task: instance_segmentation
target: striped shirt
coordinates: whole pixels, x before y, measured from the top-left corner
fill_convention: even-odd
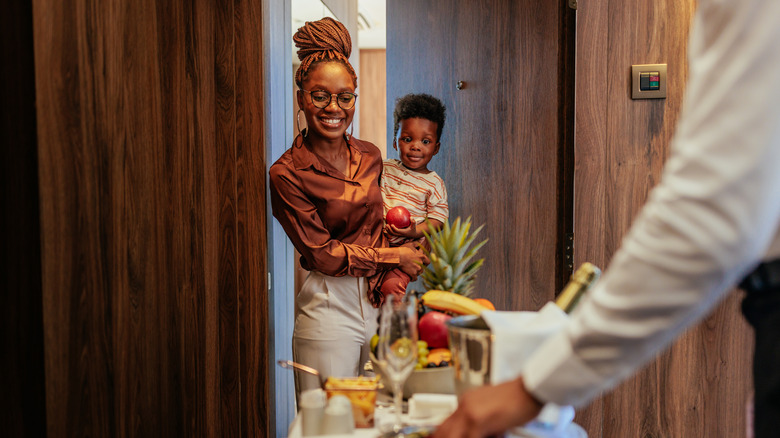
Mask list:
[[[425,174],[410,170],[404,166],[399,159],[388,159],[383,162],[383,170],[381,184],[385,216],[389,209],[400,205],[404,207],[410,212],[413,221],[418,224],[422,223],[426,218],[433,219],[443,222],[449,217],[446,188],[442,179],[435,171]],[[405,237],[388,235],[391,245],[397,246],[407,241]]]

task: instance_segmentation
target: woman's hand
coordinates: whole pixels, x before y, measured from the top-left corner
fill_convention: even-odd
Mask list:
[[[430,261],[424,254],[423,252],[418,249],[418,246],[413,243],[408,243],[399,247],[400,253],[400,257],[399,268],[408,275],[410,276],[413,282],[423,270],[423,266],[427,265]]]
[[[432,438],[465,438],[484,437],[502,433],[507,430],[527,423],[536,417],[541,410],[543,405],[527,392],[523,384],[522,378],[518,378],[495,386],[485,386],[474,389],[463,394],[460,399],[457,410],[439,426],[435,430]]]

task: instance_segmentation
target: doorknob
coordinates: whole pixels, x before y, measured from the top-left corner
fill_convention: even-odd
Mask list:
[[[466,83],[462,81],[457,81],[456,84],[456,88],[457,90],[461,90],[465,88],[466,87]]]

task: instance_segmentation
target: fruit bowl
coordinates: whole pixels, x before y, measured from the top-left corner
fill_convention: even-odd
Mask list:
[[[407,380],[404,385],[403,395],[406,400],[414,394],[419,393],[448,394],[455,394],[454,381],[454,369],[451,365],[446,367],[426,368],[418,370],[414,370]]]
[[[445,394],[455,394],[455,388],[454,369],[451,365],[446,367],[426,368],[412,371],[404,384],[403,391],[403,399],[409,399],[413,394],[420,393]],[[381,383],[379,391],[385,394],[392,394],[392,387],[391,383],[384,380],[382,368],[380,363],[376,358],[372,352],[370,356],[373,370],[379,378],[379,382]]]

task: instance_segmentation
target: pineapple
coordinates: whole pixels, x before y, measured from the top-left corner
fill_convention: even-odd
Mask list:
[[[424,234],[430,248],[422,248],[431,262],[424,270],[422,274],[423,285],[429,290],[439,290],[448,291],[465,296],[471,295],[476,271],[482,266],[484,259],[480,259],[470,262],[479,248],[485,244],[487,240],[482,241],[472,248],[468,249],[484,226],[480,226],[470,235],[471,217],[462,222],[459,216],[452,225],[451,227],[448,219],[441,229],[431,234]]]

